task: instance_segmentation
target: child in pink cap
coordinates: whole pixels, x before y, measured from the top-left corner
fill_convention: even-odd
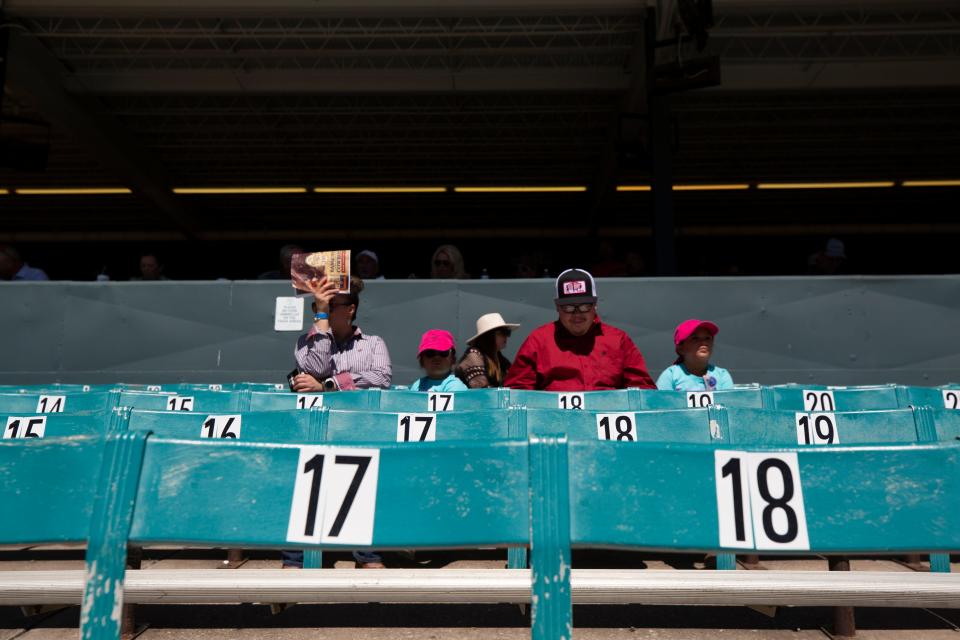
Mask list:
[[[734,385],[732,378],[728,371],[710,363],[715,335],[719,332],[718,326],[713,322],[695,319],[688,319],[676,327],[674,334],[675,349],[678,355],[674,364],[666,369],[657,380],[657,388],[661,390],[700,391],[710,391],[732,389]]]
[[[453,372],[455,361],[455,342],[451,333],[444,330],[431,329],[423,334],[418,351],[418,360],[426,375],[416,380],[408,389],[416,391],[426,391],[445,392],[467,390],[468,388]]]

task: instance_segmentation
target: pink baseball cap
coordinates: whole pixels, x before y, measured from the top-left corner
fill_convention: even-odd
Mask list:
[[[675,330],[674,335],[674,340],[675,346],[677,346],[695,332],[699,327],[705,327],[712,335],[716,335],[719,331],[719,327],[714,323],[709,321],[696,319],[688,319],[678,325]]]
[[[418,356],[427,350],[445,351],[455,348],[455,343],[454,338],[449,331],[443,330],[431,329],[424,333],[421,339],[418,352]]]

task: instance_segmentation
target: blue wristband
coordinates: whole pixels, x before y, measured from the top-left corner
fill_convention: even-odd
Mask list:
[[[329,319],[328,313],[324,312],[317,312],[314,316],[314,321],[325,320]]]

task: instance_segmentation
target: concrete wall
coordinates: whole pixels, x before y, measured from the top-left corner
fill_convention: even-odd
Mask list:
[[[604,320],[629,332],[643,353],[654,378],[673,360],[672,331],[678,322],[689,317],[708,318],[720,325],[714,362],[731,370],[736,381],[771,384],[790,381],[835,384],[901,383],[927,386],[960,380],[960,345],[954,338],[960,326],[960,276],[916,277],[607,279],[598,281],[601,314]],[[78,382],[281,381],[293,365],[292,352],[298,333],[273,331],[274,298],[293,293],[286,282],[227,282],[89,283],[2,283],[0,291],[0,383]],[[429,328],[451,329],[460,344],[474,333],[475,319],[484,312],[499,311],[510,321],[523,323],[507,349],[511,358],[530,329],[554,318],[552,280],[406,281],[369,282],[362,296],[358,322],[365,332],[383,336],[394,362],[394,383],[405,385],[418,375],[415,354],[421,332]]]

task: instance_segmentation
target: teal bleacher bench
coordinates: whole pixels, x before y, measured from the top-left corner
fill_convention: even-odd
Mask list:
[[[0,414],[0,426],[4,430],[0,434],[1,439],[41,439],[88,435],[105,435],[108,431],[125,428],[124,419],[117,411],[98,411],[96,412],[29,414]]]
[[[117,392],[93,392],[53,391],[49,393],[0,393],[0,413],[11,414],[28,414],[69,413],[99,411],[108,411],[116,406],[119,396]]]
[[[126,390],[120,391],[118,405],[131,408],[152,410],[209,412],[224,411],[235,411],[240,410],[245,394],[241,392],[223,391],[213,391],[206,389],[196,389],[172,392],[130,391]]]
[[[322,407],[346,410],[377,410],[379,406],[379,390],[355,390],[351,391],[324,393],[310,393],[255,391],[249,392],[242,409],[251,411],[308,410]]]

